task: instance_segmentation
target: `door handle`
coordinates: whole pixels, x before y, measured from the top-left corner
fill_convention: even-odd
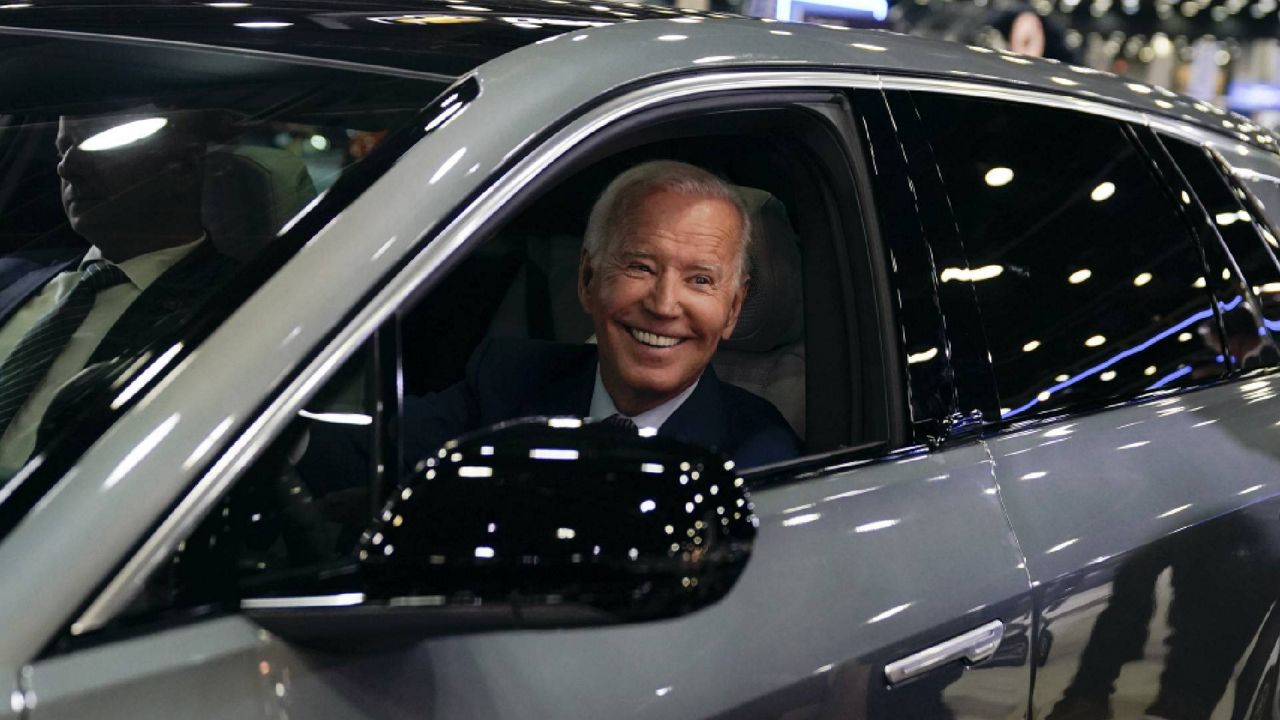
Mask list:
[[[977,628],[889,664],[885,668],[885,677],[892,686],[920,675],[942,665],[958,660],[965,660],[972,664],[984,661],[994,654],[1002,639],[1005,625],[999,620],[994,620]]]

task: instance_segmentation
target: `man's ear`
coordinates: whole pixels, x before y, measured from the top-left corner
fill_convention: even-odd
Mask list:
[[[721,340],[727,340],[731,337],[736,325],[746,295],[749,289],[750,277],[746,276],[743,280],[734,294],[731,304],[728,321],[721,335]]]
[[[591,264],[587,251],[584,248],[580,257],[580,264],[578,278],[577,290],[579,302],[583,309],[587,314],[591,314],[591,309],[589,299],[590,285],[594,278],[595,271]]]

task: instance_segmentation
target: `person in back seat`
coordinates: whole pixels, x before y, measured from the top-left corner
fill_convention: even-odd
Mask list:
[[[165,112],[149,105],[107,115],[61,117],[56,140],[62,204],[70,229],[90,246],[36,245],[0,258],[0,482],[15,472],[30,456],[52,419],[76,407],[81,387],[117,368],[166,328],[181,326],[237,266],[207,241],[201,210],[203,164],[208,140],[202,112]]]
[[[442,442],[465,432],[505,420],[536,415],[586,416],[624,426],[656,428],[657,433],[721,450],[743,468],[785,460],[799,454],[800,442],[784,418],[770,403],[745,390],[719,381],[709,364],[721,340],[731,336],[746,293],[750,220],[742,200],[729,185],[705,170],[675,161],[651,161],[630,169],[611,182],[591,211],[578,276],[578,298],[592,320],[598,345],[498,339],[487,340],[473,354],[464,380],[440,393],[405,400],[405,460],[411,463],[434,452]]]

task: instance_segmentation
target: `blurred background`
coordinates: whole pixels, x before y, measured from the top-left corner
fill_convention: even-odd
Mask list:
[[[1240,113],[1273,130],[1280,129],[1280,0],[675,0],[678,6],[774,18],[883,29],[1047,57],[1109,71],[1146,83],[1157,84]]]

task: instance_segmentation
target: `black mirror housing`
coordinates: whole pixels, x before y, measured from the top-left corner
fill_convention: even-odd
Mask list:
[[[395,605],[510,606],[518,616],[578,617],[588,622],[635,621],[677,616],[704,607],[723,597],[736,582],[749,557],[758,524],[741,480],[733,471],[733,464],[708,450],[665,438],[564,418],[541,418],[509,422],[451,441],[394,491],[379,517],[361,538],[358,555],[366,582],[366,598]]]

